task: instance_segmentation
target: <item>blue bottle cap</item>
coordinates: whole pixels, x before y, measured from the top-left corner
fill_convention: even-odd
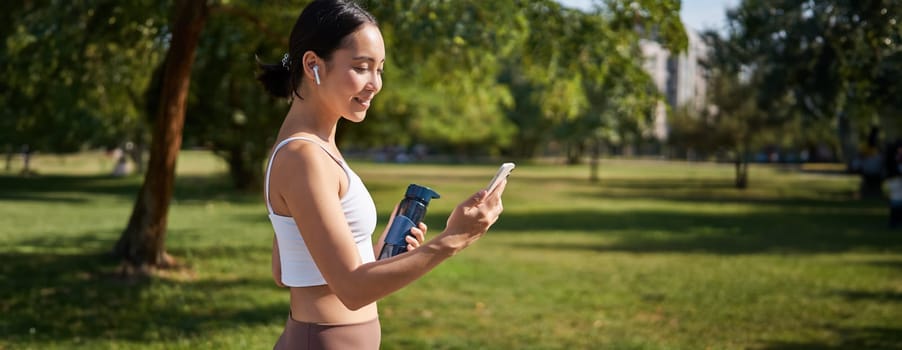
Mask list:
[[[440,198],[440,195],[431,189],[430,188],[414,184],[410,184],[407,189],[405,197],[412,197],[417,199],[425,204],[429,203],[431,199],[436,198]]]

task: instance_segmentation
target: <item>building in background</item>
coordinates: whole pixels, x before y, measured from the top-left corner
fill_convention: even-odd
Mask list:
[[[677,55],[672,54],[658,43],[650,40],[642,40],[640,44],[644,58],[643,67],[648,72],[658,89],[665,97],[666,104],[673,110],[679,107],[689,106],[699,111],[706,107],[706,86],[705,71],[700,61],[708,54],[708,47],[697,33],[691,30],[687,30],[688,46],[686,51]],[[654,127],[653,134],[657,139],[662,141],[666,140],[669,133],[667,122],[667,113],[668,109],[663,100],[656,109],[654,119]]]

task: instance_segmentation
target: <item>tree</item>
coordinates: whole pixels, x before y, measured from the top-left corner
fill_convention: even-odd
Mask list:
[[[32,149],[47,152],[74,152],[86,147],[111,146],[128,139],[137,140],[143,136],[143,93],[149,83],[151,72],[162,52],[162,34],[158,27],[167,2],[133,1],[126,3],[108,0],[86,0],[52,4],[44,1],[4,2],[2,10],[6,18],[0,26],[0,34],[5,40],[5,51],[1,58],[0,74],[5,77],[0,84],[0,110],[5,116],[0,123],[3,143],[10,149],[26,143]]]
[[[798,111],[792,108],[796,103],[791,94],[778,95],[764,94],[760,88],[767,77],[764,71],[750,68],[759,64],[754,55],[750,56],[732,37],[723,38],[719,32],[709,31],[702,34],[710,50],[706,58],[701,62],[707,74],[709,108],[698,111],[688,106],[678,108],[672,116],[672,143],[704,153],[725,155],[731,158],[735,166],[735,188],[746,189],[749,183],[749,163],[754,151],[766,145],[785,145],[800,144],[807,136],[816,135],[816,130],[802,127],[804,120]]]
[[[54,4],[38,1],[9,4],[11,24],[0,25],[9,55],[3,55],[5,79],[0,85],[3,113],[18,116],[1,122],[12,130],[9,145],[25,140],[47,150],[59,152],[138,138],[153,124],[150,162],[131,217],[114,250],[132,267],[172,265],[164,245],[168,205],[172,195],[175,160],[187,122],[188,141],[196,145],[210,145],[229,162],[237,186],[256,183],[265,149],[268,125],[279,119],[281,105],[264,96],[251,79],[251,53],[277,57],[286,48],[285,35],[296,14],[279,5],[262,5],[256,2],[177,1],[172,22],[164,20],[171,3],[146,1],[124,3],[108,0],[88,0]],[[370,4],[370,10],[380,19],[390,54],[385,76],[387,88],[369,116],[376,121],[341,131],[343,144],[357,146],[426,142],[458,152],[503,152],[512,142],[518,128],[505,112],[514,109],[529,111],[531,104],[540,108],[520,126],[540,132],[557,130],[562,141],[582,131],[580,125],[615,125],[596,122],[601,119],[579,119],[589,107],[588,95],[597,96],[609,61],[614,69],[636,67],[635,45],[612,45],[609,39],[635,30],[612,31],[614,21],[592,14],[563,9],[556,1],[414,1],[395,0]],[[623,98],[612,99],[612,106],[640,105],[630,82],[619,86]],[[517,92],[517,103],[510,84],[498,78],[506,74],[532,88],[526,93]],[[211,13],[224,13],[232,17],[214,20],[209,37],[199,37]],[[634,18],[653,18],[641,7],[630,7]],[[54,125],[55,136],[45,138],[38,125]],[[261,18],[283,18],[285,25],[272,26]],[[616,50],[615,60],[605,61],[609,50]],[[503,70],[508,64],[522,65],[522,69]],[[191,69],[197,51],[200,55],[196,70]],[[185,122],[186,107],[196,114]],[[192,78],[200,89],[187,89]],[[535,130],[533,121],[549,128]],[[56,89],[55,84],[64,84],[67,89]]]
[[[795,101],[790,107],[800,113],[801,117],[816,123],[835,123],[838,137],[842,144],[842,154],[850,164],[856,156],[856,135],[865,134],[875,120],[878,124],[885,120],[878,115],[900,110],[898,92],[902,91],[899,66],[902,55],[902,27],[897,23],[902,13],[902,2],[889,0],[841,1],[798,1],[784,0],[774,1],[746,0],[728,13],[731,41],[744,55],[747,67],[762,76],[757,85],[760,105],[766,109],[767,100],[780,101],[788,95]],[[865,192],[880,192],[879,188]]]
[[[643,61],[639,44],[640,37],[661,41],[676,52],[685,49],[687,39],[678,15],[679,1],[606,1],[597,5],[594,12],[585,12],[564,8],[553,1],[534,2],[523,10],[530,27],[525,43],[510,61],[514,69],[502,76],[503,81],[509,82],[516,98],[510,116],[518,127],[518,139],[522,141],[518,154],[532,157],[537,146],[552,140],[565,145],[569,163],[579,162],[587,149],[591,150],[592,160],[590,179],[597,180],[599,148],[602,143],[619,144],[630,139],[638,139],[647,133],[653,111],[661,97],[641,65]]]
[[[144,181],[128,223],[114,249],[115,254],[125,260],[129,267],[145,268],[150,267],[172,267],[175,262],[165,251],[165,242],[168,208],[172,195],[175,173],[176,160],[181,143],[182,131],[192,65],[200,35],[208,16],[209,8],[205,1],[186,1],[177,2],[172,23],[172,35],[165,61],[161,90],[159,110],[155,120],[151,145],[151,153]]]
[[[500,68],[499,59],[507,55],[525,31],[520,15],[519,2],[510,0],[488,2],[480,1],[412,1],[396,0],[370,3],[368,8],[379,21],[388,52],[384,76],[384,87],[367,118],[372,121],[352,128],[342,128],[343,142],[356,146],[369,146],[423,143],[444,148],[463,155],[473,150],[492,151],[511,142],[514,128],[504,116],[503,107],[513,103],[508,89],[496,80]]]
[[[755,87],[746,82],[742,82],[737,74],[718,70],[712,72],[712,78],[708,81],[710,94],[709,101],[716,107],[696,114],[684,107],[678,113],[674,113],[671,119],[674,142],[678,145],[709,153],[725,153],[732,158],[735,168],[735,187],[739,189],[748,188],[749,172],[749,163],[752,151],[762,145],[761,141],[770,126],[769,114],[758,109],[755,100]]]
[[[192,76],[193,88],[190,93],[184,133],[186,145],[207,147],[226,162],[234,188],[242,190],[259,190],[262,184],[263,164],[288,105],[285,101],[276,101],[267,95],[253,77],[256,73],[255,54],[263,59],[280,57],[287,49],[285,42],[288,35],[277,36],[269,32],[276,30],[288,32],[296,16],[287,16],[283,5],[267,7],[248,8],[232,3],[228,7],[220,6],[215,8],[199,43],[198,54]],[[256,19],[274,16],[281,16],[279,21],[272,22],[285,24],[261,30]],[[281,10],[278,14],[273,11],[277,6]]]

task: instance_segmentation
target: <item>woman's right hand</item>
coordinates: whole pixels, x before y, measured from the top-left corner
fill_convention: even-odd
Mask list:
[[[503,210],[501,197],[508,181],[504,179],[491,193],[481,190],[457,206],[448,218],[445,230],[442,234],[450,239],[449,244],[455,253],[465,248],[483,236],[491,226],[496,222]]]

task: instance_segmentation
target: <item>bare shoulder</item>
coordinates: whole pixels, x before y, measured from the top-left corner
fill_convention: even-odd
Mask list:
[[[328,154],[318,145],[310,142],[300,141],[286,143],[278,152],[273,159],[274,164],[272,176],[280,178],[289,178],[293,183],[303,179],[309,179],[314,180],[326,178],[335,178],[332,163],[335,163]]]
[[[270,175],[270,182],[273,208],[281,212],[285,212],[284,203],[284,197],[314,197],[326,193],[333,193],[337,191],[339,183],[335,168],[332,164],[334,161],[317,145],[309,142],[295,141],[286,144],[280,149],[272,160],[273,164]]]
[[[286,143],[278,152],[273,159],[274,166],[296,170],[296,168],[305,168],[321,166],[325,161],[329,159],[327,154],[317,145],[313,143],[304,141],[295,141]]]

